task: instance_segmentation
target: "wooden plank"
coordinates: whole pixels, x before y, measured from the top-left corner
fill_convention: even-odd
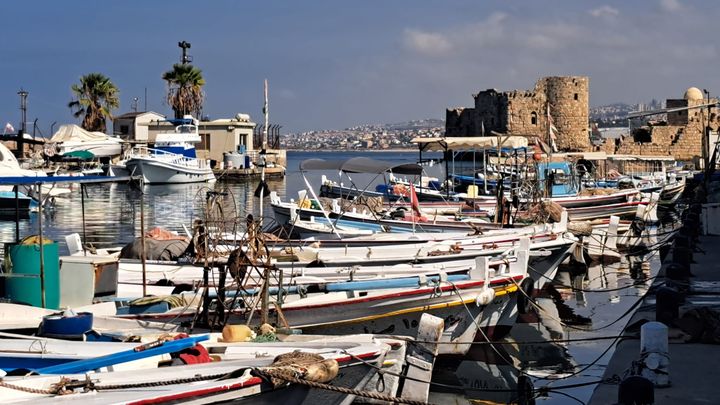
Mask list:
[[[426,313],[422,315],[418,328],[417,343],[412,343],[406,356],[407,369],[406,378],[401,395],[402,398],[425,402],[428,400],[430,383],[435,359],[439,350],[439,346],[438,342],[444,329],[444,320],[440,318]]]

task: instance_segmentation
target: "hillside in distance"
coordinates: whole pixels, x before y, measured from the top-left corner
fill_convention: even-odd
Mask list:
[[[445,124],[444,120],[432,118],[393,123],[362,124],[342,129],[317,130],[295,133],[283,134],[281,140],[285,148],[301,150],[320,150],[324,149],[337,150],[380,150],[413,148],[414,146],[410,141],[416,137],[439,137],[445,134]],[[662,104],[654,100],[647,104],[629,104],[620,102],[607,105],[591,107],[589,111],[590,122],[596,124],[601,128],[608,127],[628,127],[627,117],[629,112],[662,108]]]
[[[339,130],[320,130],[297,133],[284,134],[281,140],[286,149],[309,150],[329,149],[334,150],[361,150],[371,149],[380,150],[412,148],[416,146],[409,141],[416,137],[438,137],[444,135],[445,125],[444,120],[436,119],[421,119],[403,122],[386,124],[363,124]]]

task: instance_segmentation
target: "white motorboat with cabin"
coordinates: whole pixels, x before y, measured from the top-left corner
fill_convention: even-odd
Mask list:
[[[73,152],[86,151],[91,153],[95,158],[108,158],[118,156],[122,153],[122,140],[118,138],[109,136],[101,132],[91,132],[71,123],[70,125],[62,125],[49,141],[45,148],[45,153],[50,157],[57,155],[63,156]]]
[[[134,148],[125,163],[125,168],[129,175],[135,175],[142,176],[145,184],[171,184],[182,183],[211,182],[216,180],[209,161],[205,159],[199,159],[196,155],[194,144],[202,141],[198,132],[198,121],[191,116],[187,115],[182,119],[168,121],[177,124],[173,132],[159,133],[156,138],[154,148],[143,146]]]

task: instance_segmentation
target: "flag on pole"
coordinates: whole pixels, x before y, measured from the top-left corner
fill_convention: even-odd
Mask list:
[[[549,138],[548,140],[553,152],[556,153],[558,152],[556,142],[558,130],[555,126],[552,117],[550,113],[550,106],[548,102],[547,109],[547,116],[548,126]]]
[[[411,205],[414,212],[419,216],[421,215],[420,207],[419,204],[419,200],[415,190],[414,184],[410,184],[410,193]]]

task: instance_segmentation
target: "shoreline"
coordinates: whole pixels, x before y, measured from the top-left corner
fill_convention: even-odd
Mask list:
[[[381,152],[385,153],[390,152],[417,152],[417,149],[412,148],[408,149],[402,149],[398,148],[396,149],[369,149],[365,150],[349,149],[324,149],[320,150],[316,149],[286,149],[286,152],[302,152],[325,153],[348,152],[356,152],[360,153],[373,152]]]

